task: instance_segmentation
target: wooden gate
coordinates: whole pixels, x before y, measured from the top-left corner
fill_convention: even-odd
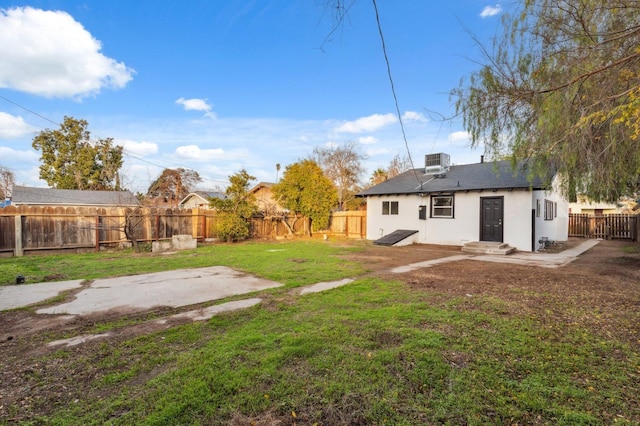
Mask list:
[[[593,215],[585,214],[569,214],[569,237],[591,238],[614,239],[618,239],[636,241],[638,234],[638,215],[618,214]]]

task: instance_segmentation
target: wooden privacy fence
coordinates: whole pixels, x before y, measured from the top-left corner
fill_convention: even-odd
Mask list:
[[[638,215],[618,214],[590,215],[591,214],[569,214],[569,229],[568,233],[569,237],[593,238],[612,239],[621,239],[634,241],[638,241],[639,224]]]
[[[122,208],[37,207],[25,207],[0,208],[0,255],[8,253],[18,255],[46,250],[67,250],[85,251],[93,249],[98,250],[102,247],[119,245],[128,243],[123,229],[126,222],[131,223],[138,241],[147,242],[169,239],[174,235],[188,234],[197,239],[203,239],[211,235],[215,226],[214,212],[195,209],[191,210],[144,208],[140,209]]]
[[[0,208],[0,256],[22,255],[45,251],[82,251],[99,250],[105,247],[129,244],[124,232],[124,225],[128,222],[132,224],[138,242],[148,242],[170,239],[175,235],[190,235],[201,242],[215,238],[216,216],[214,211],[205,209],[119,208],[41,207],[10,207]],[[261,217],[257,216],[250,221],[250,230],[252,238],[275,238],[290,235],[289,227],[293,228],[293,233],[302,233],[306,231],[307,221],[293,216],[284,217]],[[366,212],[339,212],[332,216],[330,234],[354,238],[365,238],[366,226]],[[284,219],[289,224],[287,228]]]
[[[332,212],[330,219],[330,233],[333,235],[343,236],[349,238],[363,239],[366,238],[366,211],[345,211],[341,212]]]

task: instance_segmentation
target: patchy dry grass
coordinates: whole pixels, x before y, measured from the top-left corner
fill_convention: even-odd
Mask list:
[[[345,287],[318,294],[294,296],[286,289],[266,295],[263,304],[246,310],[220,315],[206,322],[181,325],[165,331],[132,336],[122,334],[106,342],[94,342],[63,350],[45,351],[41,346],[57,334],[33,336],[16,344],[15,352],[0,344],[3,374],[1,421],[6,424],[230,424],[234,425],[333,424],[638,424],[640,420],[640,359],[638,333],[639,284],[619,269],[634,267],[604,262],[603,270],[614,267],[619,274],[598,276],[596,261],[587,259],[590,270],[578,263],[561,270],[538,270],[470,262],[433,268],[428,274],[396,277],[366,276]],[[305,282],[302,272],[316,278],[369,269],[369,265],[342,258],[343,246],[322,253],[342,260],[335,264],[311,261],[296,244],[277,247],[294,253],[251,264],[264,250],[258,246],[223,255],[272,280],[277,273],[292,287]],[[29,389],[19,397],[9,400],[6,389]],[[108,330],[110,324],[97,321],[86,328]],[[613,322],[630,328],[613,332],[607,325]],[[365,259],[368,248],[359,247],[358,259]],[[619,250],[619,256],[637,256]],[[389,257],[400,252],[384,251]]]

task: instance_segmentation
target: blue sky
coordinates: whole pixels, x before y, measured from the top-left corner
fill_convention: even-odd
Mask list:
[[[12,1],[0,0],[0,164],[14,172],[18,185],[47,186],[38,179],[39,153],[30,148],[33,137],[43,129],[56,129],[65,116],[87,120],[93,139],[112,137],[124,150],[123,184],[130,190],[144,192],[164,168],[182,167],[196,170],[203,179],[200,190],[225,186],[228,176],[244,168],[259,181],[276,181],[276,163],[284,167],[310,155],[314,148],[354,142],[366,157],[367,181],[376,167],[387,167],[394,155],[407,155],[392,94],[372,0],[346,0],[351,7],[343,25],[332,33],[333,13],[326,0],[209,0]],[[425,153],[447,152],[455,164],[478,162],[483,148],[471,149],[460,119],[440,121],[436,115],[453,116],[454,109],[448,92],[478,67],[479,51],[470,34],[487,44],[497,31],[504,5],[482,0],[377,0],[380,21],[410,152],[416,167],[423,166]]]

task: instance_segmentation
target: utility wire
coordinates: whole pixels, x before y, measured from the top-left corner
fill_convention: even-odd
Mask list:
[[[40,118],[57,126],[60,126],[61,124],[20,104],[0,94],[0,99],[2,99],[9,103],[26,111]],[[140,157],[134,155],[126,150],[121,146],[123,154],[127,155],[129,157],[148,164],[153,166],[158,167],[163,169],[168,167],[146,160]],[[167,164],[176,166],[182,168],[192,170],[191,168],[172,162],[164,160],[160,160]],[[230,183],[227,181],[223,181],[204,178],[200,178],[204,181],[212,182],[218,184],[220,183],[225,184]],[[89,138],[89,142],[90,141],[95,143],[100,142],[94,138]]]
[[[400,109],[390,66],[390,62],[388,58],[386,46],[383,33],[381,26],[376,0],[372,0],[373,6],[375,11],[377,26],[381,41],[385,61],[387,68],[387,72],[392,94],[394,99],[396,111],[399,121],[403,138],[413,173],[419,185],[422,184],[416,172],[414,164],[411,155],[409,147]]]
[[[9,99],[4,96],[0,95],[0,98],[36,116],[44,120],[52,123],[57,126],[61,124],[56,122],[40,114],[21,105]]]

